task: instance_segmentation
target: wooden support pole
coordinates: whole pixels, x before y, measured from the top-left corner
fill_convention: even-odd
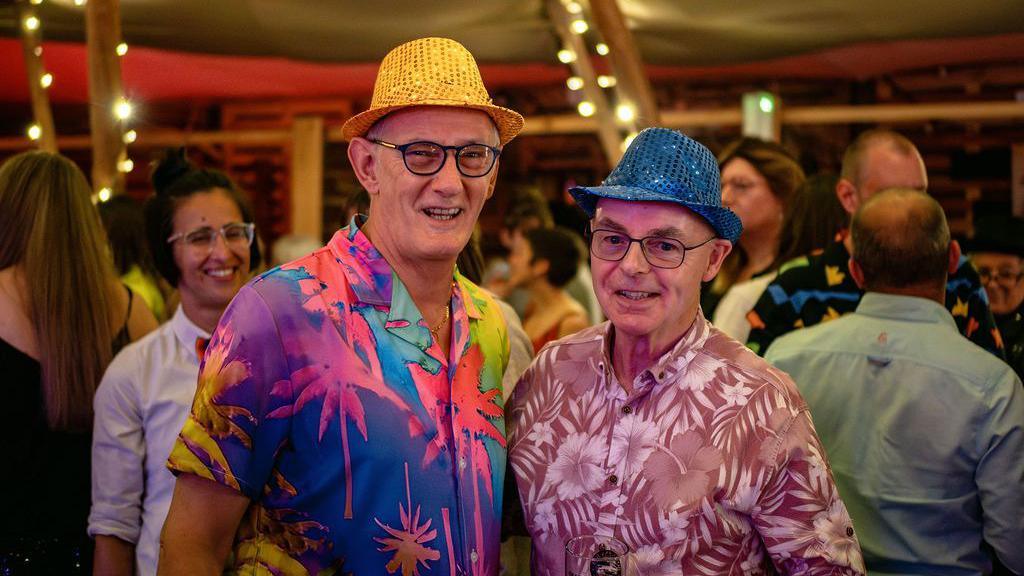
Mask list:
[[[616,0],[590,0],[590,6],[596,24],[610,51],[609,56],[617,82],[617,88],[622,96],[636,107],[637,111],[636,123],[639,129],[661,125],[661,119],[652,88],[646,74],[639,51]]]
[[[93,153],[92,182],[95,191],[108,188],[115,194],[122,192],[124,187],[124,175],[118,169],[119,161],[123,159],[125,148],[121,121],[115,115],[115,106],[123,97],[120,64],[116,51],[121,35],[119,0],[89,0],[86,7],[86,25],[90,106],[90,123]]]
[[[46,88],[42,85],[41,80],[45,72],[41,57],[42,51],[39,29],[29,30],[25,24],[29,18],[37,18],[35,9],[28,1],[24,0],[19,5],[19,24],[25,65],[35,125],[40,129],[39,137],[37,143],[39,149],[54,153],[58,152],[56,132],[49,100]]]
[[[597,134],[609,166],[614,166],[622,155],[620,130],[616,127],[614,113],[606,96],[597,82],[597,76],[586,45],[581,36],[572,32],[569,28],[566,9],[559,0],[545,0],[549,18],[565,48],[575,52],[576,58],[570,65],[574,74],[583,80],[582,92],[585,100],[594,103]]]
[[[297,117],[294,122],[292,129],[291,158],[291,228],[293,233],[307,235],[318,241],[322,241],[323,227],[324,123],[323,117]]]

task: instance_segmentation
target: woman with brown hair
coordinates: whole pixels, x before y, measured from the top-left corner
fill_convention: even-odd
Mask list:
[[[753,138],[744,138],[729,144],[718,156],[721,171],[722,203],[736,213],[743,225],[743,232],[711,286],[703,291],[701,305],[705,317],[712,318],[719,302],[733,285],[770,271],[779,253],[783,216],[789,201],[806,178],[797,160],[778,144]]]
[[[47,573],[64,574],[87,573],[91,566],[91,544],[85,531],[90,499],[90,451],[93,395],[107,366],[118,349],[157,327],[149,308],[133,300],[132,293],[119,282],[112,266],[100,218],[90,199],[91,190],[82,172],[68,158],[45,152],[28,152],[12,157],[0,167],[0,319],[0,356],[6,400],[0,408],[0,434],[5,440],[5,474],[0,475],[0,493],[8,495],[0,526],[0,572],[6,575]]]

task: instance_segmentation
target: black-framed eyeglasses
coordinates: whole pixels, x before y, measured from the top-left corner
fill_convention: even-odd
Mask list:
[[[487,175],[492,169],[502,149],[476,143],[459,146],[445,146],[429,141],[419,141],[398,145],[380,140],[371,140],[376,144],[399,151],[402,155],[405,166],[411,173],[424,176],[434,175],[442,169],[447,159],[449,150],[453,150],[458,171],[465,177],[481,177]]]
[[[254,223],[227,223],[218,229],[207,226],[198,228],[188,232],[180,232],[171,236],[167,240],[168,244],[181,240],[190,249],[200,252],[212,252],[218,235],[222,236],[229,247],[233,249],[244,249],[250,246],[254,238]]]
[[[1024,277],[1024,271],[1019,271],[1015,272],[1008,269],[994,269],[987,267],[977,267],[978,274],[983,285],[987,284],[994,279],[997,283],[1007,287],[1012,287]]]
[[[650,236],[637,239],[620,232],[604,229],[598,229],[589,231],[591,252],[597,258],[608,261],[621,261],[629,251],[633,243],[638,243],[645,258],[651,266],[668,269],[678,268],[683,262],[687,251],[701,247],[717,237],[713,236],[698,244],[691,246],[687,246],[673,238],[658,236]]]

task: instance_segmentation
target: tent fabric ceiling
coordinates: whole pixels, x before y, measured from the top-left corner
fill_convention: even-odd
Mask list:
[[[463,42],[481,61],[504,63],[554,63],[557,40],[546,16],[544,0],[448,0],[438,1],[388,0],[381,2],[341,0],[121,0],[123,36],[130,44],[170,50],[228,55],[269,56],[316,62],[373,62],[400,42],[423,36],[448,36]],[[618,0],[646,63],[657,65],[704,66],[746,63],[824,50],[863,42],[985,36],[1022,32],[1024,3],[1019,0],[982,0],[966,3],[961,0],[794,0],[711,2],[700,0]],[[47,40],[83,41],[85,7],[76,7],[71,0],[48,0],[39,7]],[[13,36],[16,29],[15,9],[9,3],[0,9],[0,35]]]
[[[370,93],[377,62],[391,47],[416,36],[444,35],[462,41],[477,56],[491,90],[528,85],[549,85],[562,81],[569,71],[553,57],[558,44],[541,0],[494,0],[484,3],[469,0],[364,2],[328,0],[121,0],[123,36],[132,46],[122,65],[128,95],[146,100],[205,98],[359,97]],[[867,78],[896,70],[963,63],[1001,61],[1024,62],[1024,3],[1019,0],[982,0],[969,4],[947,0],[865,0],[857,3],[837,0],[786,0],[713,3],[694,0],[619,0],[653,80],[696,78]],[[44,64],[57,78],[49,93],[54,102],[82,102],[87,100],[83,9],[69,0],[46,0],[39,8],[45,45]],[[15,6],[10,0],[0,0],[0,101],[25,102],[28,98]]]

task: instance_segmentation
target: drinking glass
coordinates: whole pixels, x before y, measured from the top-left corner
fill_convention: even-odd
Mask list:
[[[626,576],[629,549],[627,545],[614,537],[593,535],[576,536],[566,542],[565,549],[565,576]]]

